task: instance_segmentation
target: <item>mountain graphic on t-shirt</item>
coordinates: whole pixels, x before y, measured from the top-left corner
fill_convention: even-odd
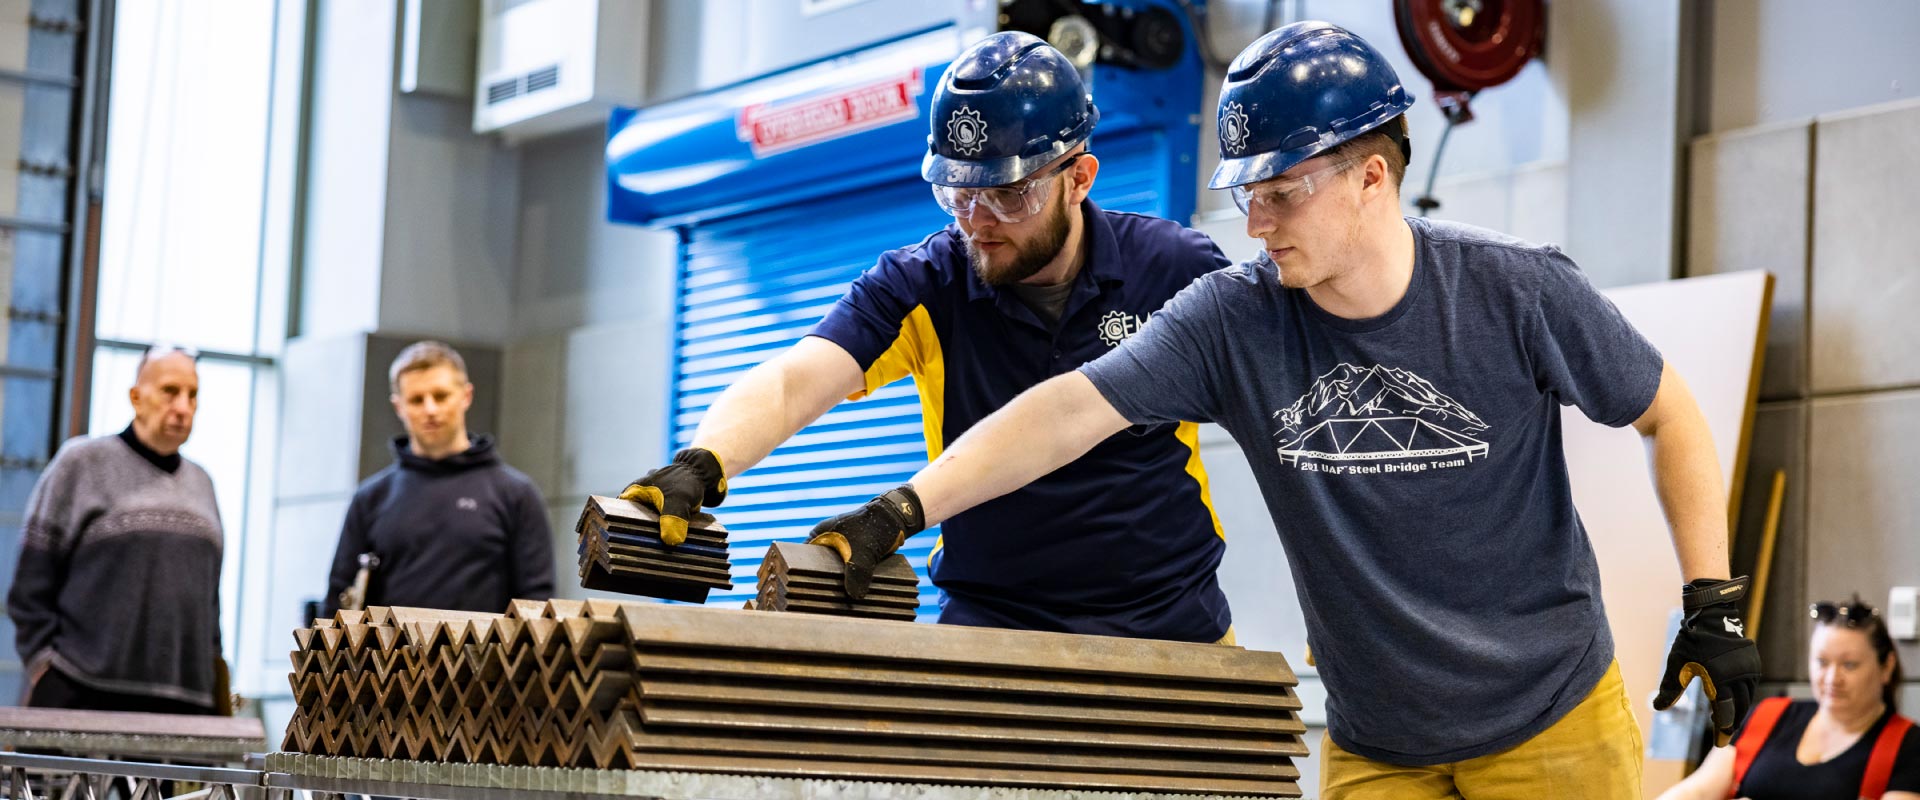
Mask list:
[[[1314,387],[1291,406],[1275,413],[1274,418],[1280,425],[1279,433],[1298,432],[1311,421],[1332,417],[1348,418],[1409,416],[1423,419],[1468,433],[1476,433],[1490,426],[1458,402],[1438,391],[1431,383],[1407,370],[1381,366],[1365,368],[1343,363],[1316,380]]]
[[[1290,406],[1273,413],[1281,454],[1291,460],[1301,457],[1336,459],[1377,459],[1450,453],[1485,454],[1487,444],[1471,437],[1490,426],[1470,410],[1410,371],[1383,366],[1361,367],[1344,362],[1317,379],[1312,389]]]

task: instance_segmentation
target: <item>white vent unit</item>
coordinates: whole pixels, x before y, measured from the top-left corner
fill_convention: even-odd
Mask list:
[[[502,133],[517,140],[605,122],[609,107],[616,105],[638,106],[644,94],[649,3],[626,0],[483,0],[476,74],[474,130],[479,133]]]

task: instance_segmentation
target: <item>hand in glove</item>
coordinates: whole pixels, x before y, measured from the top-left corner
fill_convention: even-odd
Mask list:
[[[717,456],[704,448],[692,447],[678,452],[670,464],[652,471],[629,485],[618,495],[622,499],[644,504],[660,513],[659,521],[662,541],[671,547],[685,542],[689,519],[702,506],[718,506],[724,501],[727,490],[725,471]]]
[[[1666,668],[1654,705],[1656,711],[1670,708],[1694,678],[1701,678],[1710,709],[1717,745],[1725,746],[1752,706],[1762,668],[1756,645],[1748,637],[1740,603],[1745,597],[1749,579],[1744,576],[1729,581],[1696,580],[1683,587],[1683,620],[1668,657]]]
[[[816,525],[807,543],[827,546],[836,550],[845,562],[844,587],[850,599],[859,600],[866,596],[876,565],[900,547],[906,539],[924,529],[925,523],[919,498],[910,485],[903,485],[869,501],[857,510],[830,518]]]

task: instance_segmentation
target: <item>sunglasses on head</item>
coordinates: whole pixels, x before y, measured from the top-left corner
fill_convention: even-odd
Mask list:
[[[1810,611],[1812,618],[1821,623],[1828,624],[1838,621],[1846,627],[1853,628],[1878,617],[1877,610],[1858,601],[1847,604],[1838,604],[1823,601],[1811,604]]]

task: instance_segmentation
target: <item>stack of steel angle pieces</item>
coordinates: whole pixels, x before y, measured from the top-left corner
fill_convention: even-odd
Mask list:
[[[1280,655],[1223,646],[930,625],[813,614],[776,614],[643,603],[518,601],[506,615],[480,615],[395,608],[343,613],[296,632],[293,684],[298,706],[284,749],[313,754],[462,762],[727,773],[801,778],[1140,792],[1299,796],[1294,758],[1306,756],[1294,676]]]
[[[580,579],[585,588],[704,604],[709,590],[732,588],[726,528],[704,512],[690,519],[687,537],[681,545],[669,546],[660,539],[659,514],[649,507],[613,497],[590,496],[577,524]]]
[[[836,552],[824,546],[793,543],[776,543],[771,545],[758,573],[758,589],[753,608],[764,611],[784,611],[913,621],[920,606],[917,577],[905,557],[896,554],[877,564],[867,596],[861,601],[851,601],[844,589],[844,562]]]
[[[262,722],[256,718],[38,708],[4,707],[0,709],[0,748],[71,754],[97,758],[164,758],[170,761],[206,764],[242,764],[246,754],[263,750],[267,742]]]

